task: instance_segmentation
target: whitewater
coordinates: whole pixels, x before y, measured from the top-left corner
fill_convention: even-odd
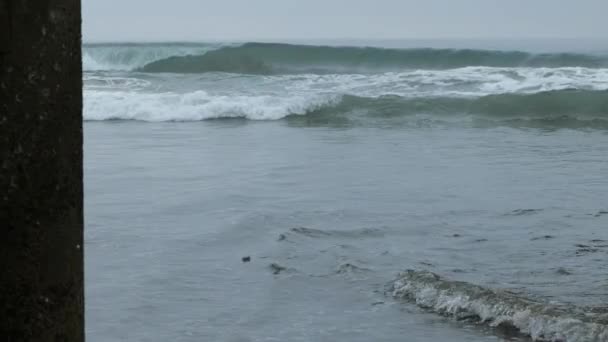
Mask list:
[[[548,114],[542,108],[562,108],[565,102],[569,108],[552,114],[570,117],[574,120],[585,119],[605,120],[608,104],[604,95],[608,78],[607,58],[592,55],[566,54],[539,54],[475,50],[348,48],[252,43],[238,46],[206,45],[101,45],[85,46],[84,54],[85,84],[85,120],[117,119],[151,121],[193,121],[229,117],[238,117],[255,120],[277,120],[293,115],[306,115],[334,109],[337,113],[348,107],[349,99],[356,96],[365,107],[373,107],[379,99],[392,98],[395,106],[403,105],[405,113],[425,115],[445,111],[445,103],[456,102],[455,114],[491,114],[508,112],[512,116]],[[417,108],[411,99],[419,99],[427,104]],[[480,109],[476,102],[493,103]],[[498,96],[490,100],[486,98],[492,95]],[[529,95],[516,97],[510,94]]]
[[[265,43],[93,43],[83,45],[87,294],[87,339],[93,341],[534,341],[608,342],[608,266],[608,206],[608,55],[599,48],[592,51],[564,47],[542,52],[524,44],[507,49],[461,44],[352,45],[345,41],[341,44]]]

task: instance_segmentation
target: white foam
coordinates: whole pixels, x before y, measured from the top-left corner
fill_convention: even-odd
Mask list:
[[[331,89],[332,91],[359,96],[374,97],[385,95],[394,95],[406,97],[437,96],[472,97],[509,93],[523,93],[527,94],[547,91],[569,89],[598,90],[608,90],[608,69],[593,69],[576,67],[566,68],[506,68],[484,67],[466,67],[457,69],[439,70],[413,70],[370,75],[306,75],[274,76],[268,78],[277,82],[285,82],[287,90],[298,91],[308,91],[316,89]]]
[[[507,323],[515,327],[536,341],[598,342],[608,342],[608,329],[605,318],[585,312],[577,308],[556,306],[537,302],[508,292],[491,290],[461,282],[453,282],[445,280],[429,272],[408,271],[402,274],[394,284],[393,296],[413,300],[419,306],[430,309],[441,314],[458,317],[478,316],[481,322],[485,322],[492,326],[497,326]]]
[[[277,120],[289,115],[302,115],[325,106],[336,104],[340,101],[341,97],[336,95],[305,95],[283,96],[262,95],[256,96],[237,96],[211,95],[204,91],[197,91],[183,94],[175,93],[144,93],[132,91],[105,91],[85,90],[84,101],[84,120],[94,121],[115,119],[148,121],[152,122],[169,121],[198,121],[217,118],[233,118],[240,117],[255,120]]]
[[[218,78],[220,74],[192,75],[180,75],[178,80],[175,75],[165,75],[153,77],[121,72],[89,72],[84,75],[85,86],[84,99],[86,120],[126,119],[150,121],[195,121],[223,117],[241,117],[256,120],[276,120],[292,114],[305,114],[326,105],[335,104],[344,95],[374,98],[389,95],[394,95],[408,98],[423,97],[463,97],[472,98],[495,94],[516,93],[530,94],[545,91],[568,89],[605,90],[608,86],[608,69],[564,68],[504,68],[468,67],[449,70],[417,70],[371,75],[302,75],[248,76],[230,75]],[[191,92],[183,93],[186,89],[197,89]],[[153,93],[161,88],[165,92]]]
[[[108,75],[100,75],[88,73],[83,75],[83,79],[85,90],[143,90],[151,86],[151,82],[140,78]]]

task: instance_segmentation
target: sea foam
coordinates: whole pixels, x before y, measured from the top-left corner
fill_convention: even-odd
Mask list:
[[[444,315],[465,319],[475,318],[480,322],[496,327],[501,326],[507,326],[517,328],[522,334],[529,335],[534,341],[595,342],[603,342],[608,341],[608,314],[593,312],[593,310],[565,305],[549,304],[507,291],[490,289],[464,282],[450,281],[430,272],[410,270],[400,274],[398,278],[394,283],[392,293],[394,297],[410,300],[422,307]]]
[[[115,120],[132,120],[156,122],[165,121],[197,121],[220,118],[244,118],[252,120],[277,120],[289,115],[302,115],[328,105],[339,102],[341,97],[334,95],[310,95],[276,96],[267,95],[251,96],[241,95],[237,96],[211,95],[204,91],[197,91],[183,94],[175,93],[149,93],[117,91],[113,92],[99,91],[86,91],[84,98],[84,119],[88,121]]]

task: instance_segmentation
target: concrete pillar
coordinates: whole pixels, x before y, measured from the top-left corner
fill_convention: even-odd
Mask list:
[[[82,100],[81,33],[81,15],[80,0],[0,0],[0,341],[84,341],[83,249]]]

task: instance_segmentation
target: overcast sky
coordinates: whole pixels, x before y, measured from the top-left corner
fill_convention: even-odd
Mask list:
[[[230,40],[338,39],[343,38],[377,39],[444,38],[528,38],[536,37],[567,38],[608,38],[608,0],[213,0],[83,0],[83,28],[85,41],[132,41],[139,40],[152,41],[185,40],[193,41]]]

